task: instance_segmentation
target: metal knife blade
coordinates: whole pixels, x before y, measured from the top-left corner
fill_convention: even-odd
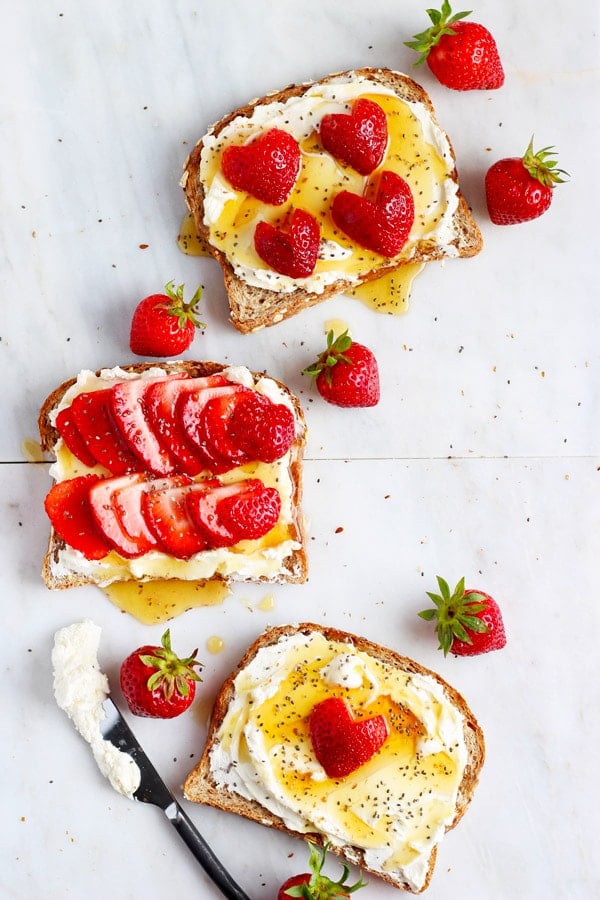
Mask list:
[[[235,881],[216,856],[162,780],[112,699],[108,697],[103,704],[105,717],[100,724],[101,735],[121,751],[130,755],[140,769],[141,777],[140,785],[133,795],[136,800],[154,805],[162,810],[214,883],[228,900],[251,900]]]

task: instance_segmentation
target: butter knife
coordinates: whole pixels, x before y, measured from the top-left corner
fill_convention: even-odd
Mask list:
[[[230,900],[251,900],[235,881],[216,856],[164,783],[142,748],[112,699],[108,696],[103,704],[105,717],[100,724],[101,735],[121,751],[129,754],[140,769],[141,777],[140,785],[133,795],[134,800],[152,804],[161,809],[206,872],[224,896]]]

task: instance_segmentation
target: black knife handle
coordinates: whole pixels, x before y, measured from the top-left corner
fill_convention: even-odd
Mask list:
[[[200,834],[183,809],[175,801],[163,811],[164,812],[195,857],[227,900],[250,900],[250,898],[235,881],[216,856]]]

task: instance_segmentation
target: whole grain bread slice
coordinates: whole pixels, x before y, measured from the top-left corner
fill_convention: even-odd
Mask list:
[[[337,78],[366,78],[392,89],[400,99],[422,104],[428,112],[432,122],[439,128],[434,108],[426,91],[406,74],[383,68],[360,68],[355,70],[329,75],[315,82],[292,84],[283,89],[251,101],[218,121],[196,145],[186,160],[181,182],[188,207],[193,216],[198,234],[222,268],[232,324],[242,333],[252,332],[279,322],[334,295],[380,277],[408,263],[422,263],[442,259],[447,256],[470,257],[479,253],[482,247],[482,235],[462,194],[458,189],[458,204],[452,219],[452,238],[445,247],[430,240],[420,240],[409,258],[393,259],[387,264],[361,274],[358,282],[339,280],[328,286],[320,293],[312,293],[300,287],[288,293],[281,293],[252,285],[236,274],[232,265],[223,252],[210,244],[210,230],[205,223],[204,209],[205,187],[200,174],[200,163],[205,137],[216,136],[237,117],[250,118],[256,107],[300,96],[315,84],[323,84]],[[454,164],[451,176],[458,187],[458,176],[452,144],[447,139]]]
[[[444,696],[462,715],[464,740],[467,751],[467,762],[459,788],[454,819],[446,828],[446,832],[455,827],[463,816],[473,796],[485,758],[484,736],[475,716],[460,693],[437,674],[409,658],[363,637],[334,628],[309,622],[268,628],[245,652],[235,670],[226,678],[215,699],[209,724],[206,742],[200,760],[187,776],[183,788],[186,799],[236,814],[261,824],[324,846],[328,839],[321,833],[302,833],[291,830],[282,819],[257,802],[217,784],[211,768],[211,756],[218,748],[220,728],[235,697],[235,681],[239,673],[243,672],[262,648],[274,645],[290,635],[308,635],[317,632],[328,641],[343,643],[382,662],[405,672],[431,676],[443,690]],[[429,859],[425,881],[418,890],[392,872],[383,871],[367,864],[364,851],[361,847],[331,845],[330,849],[345,860],[360,867],[395,887],[420,894],[429,884],[435,867],[437,847],[433,847]]]
[[[283,391],[291,404],[298,424],[296,438],[290,450],[289,461],[289,472],[292,488],[293,529],[298,546],[284,561],[280,575],[275,579],[275,583],[303,583],[308,578],[308,562],[305,544],[305,528],[301,505],[303,488],[303,456],[306,439],[306,425],[303,410],[297,397],[281,382],[264,372],[251,372],[255,381],[266,375]],[[65,546],[63,539],[51,527],[48,547],[42,563],[42,577],[48,589],[63,589],[98,583],[97,577],[67,570],[63,565],[56,566]],[[41,448],[45,453],[54,454],[60,437],[53,421],[54,415],[67,391],[76,384],[78,378],[72,377],[59,385],[46,397],[40,409],[38,421]],[[119,366],[123,371],[139,375],[152,369],[159,368],[167,374],[184,372],[191,378],[203,377],[221,372],[228,367],[223,364],[211,361],[187,361],[135,363]],[[216,573],[211,580],[225,582],[251,580],[233,575],[226,577]],[[273,579],[261,577],[255,580],[273,583]],[[102,370],[97,370],[95,374],[99,376]]]

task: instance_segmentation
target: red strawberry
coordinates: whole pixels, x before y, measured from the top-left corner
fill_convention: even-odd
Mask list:
[[[148,480],[143,477],[137,480],[116,489],[112,495],[112,505],[123,529],[129,537],[137,546],[137,555],[141,555],[157,548],[157,541],[147,524],[142,511],[142,502],[144,494],[153,490],[159,490],[172,485],[172,479],[168,478],[153,480]]]
[[[287,900],[292,897],[303,898],[307,900],[330,900],[330,898],[347,898],[353,893],[365,885],[361,875],[355,885],[346,885],[345,882],[349,874],[348,866],[344,866],[342,876],[336,882],[321,873],[326,860],[329,843],[320,849],[309,841],[308,844],[310,849],[309,864],[310,871],[288,878],[280,887],[277,896],[277,900]]]
[[[219,471],[225,471],[250,461],[251,457],[232,439],[228,430],[231,417],[235,408],[241,399],[245,398],[248,392],[243,391],[213,397],[202,408],[199,419],[199,431],[202,435],[202,447],[214,460],[221,460],[223,466],[219,466]]]
[[[102,465],[111,473],[116,475],[139,470],[140,466],[139,460],[132,452],[126,443],[114,421],[111,408],[112,388],[108,388],[76,395],[70,408],[72,418],[88,449],[98,463]]]
[[[258,540],[270,531],[277,523],[281,509],[281,500],[278,491],[272,487],[267,487],[258,479],[249,479],[243,483],[243,489],[238,495],[225,498],[218,503],[216,509],[217,515],[224,527],[228,529],[233,536],[233,543],[243,540]]]
[[[285,404],[275,403],[254,390],[237,403],[229,419],[227,433],[230,439],[254,460],[269,463],[273,462],[285,455],[293,444],[295,437],[295,419],[293,413]]]
[[[88,448],[73,419],[72,412],[70,407],[66,407],[59,411],[56,418],[55,423],[57,429],[65,444],[72,454],[84,464],[89,467],[94,467],[96,464],[96,459]]]
[[[368,186],[368,190],[375,190],[374,199],[347,191],[343,191],[336,195],[331,206],[332,219],[337,227],[360,246],[386,257],[393,257],[399,253],[409,237],[414,220],[414,201],[410,187],[406,181],[393,171],[383,170],[376,185]]]
[[[130,333],[130,348],[137,356],[166,357],[178,355],[187,349],[193,341],[196,328],[203,328],[207,326],[197,319],[197,307],[202,295],[202,286],[198,288],[190,301],[185,303],[183,299],[184,284],[175,288],[173,280],[166,285],[164,294],[154,294],[146,297],[139,302],[133,314]]]
[[[327,347],[314,364],[306,368],[303,373],[315,378],[318,392],[329,403],[343,407],[368,407],[376,405],[380,398],[379,372],[376,358],[370,349],[352,340],[346,331],[334,339],[334,332],[330,331],[327,336]]]
[[[239,496],[244,490],[244,483],[234,483],[225,485],[216,480],[211,480],[201,484],[195,484],[193,490],[189,491],[186,500],[188,512],[195,526],[201,532],[209,547],[214,548],[232,546],[238,539],[221,518],[219,512],[219,505],[228,498]]]
[[[505,631],[501,612],[495,600],[487,594],[478,590],[465,590],[463,577],[458,583],[452,594],[446,581],[437,575],[440,594],[426,592],[436,606],[422,611],[417,614],[427,621],[435,621],[439,645],[446,656],[449,651],[457,655],[466,656],[477,655],[504,647],[506,643]]]
[[[205,467],[215,474],[226,471],[233,466],[220,455],[216,455],[207,440],[204,430],[203,411],[205,406],[213,399],[226,397],[248,390],[239,384],[227,383],[226,385],[184,394],[177,403],[176,412],[176,418],[186,439],[190,442],[197,452],[205,460]]]
[[[433,9],[426,10],[432,22],[432,27],[416,35],[414,40],[406,42],[407,46],[421,54],[415,66],[426,60],[431,71],[442,84],[455,90],[484,90],[500,88],[504,82],[504,73],[496,43],[488,29],[477,23],[460,21],[470,14],[470,10],[453,14],[448,0],[444,0],[440,11]]]
[[[186,559],[206,549],[206,541],[189,514],[187,506],[187,495],[195,486],[184,475],[174,479],[171,486],[145,493],[142,498],[142,513],[149,528],[156,538],[161,550],[178,559]]]
[[[291,215],[288,229],[284,230],[262,221],[257,224],[254,237],[254,243],[257,254],[271,268],[277,272],[295,279],[305,278],[311,275],[316,265],[320,243],[320,230],[317,220],[309,213],[301,209],[295,209]]]
[[[324,116],[320,125],[320,136],[323,147],[337,159],[345,163],[362,175],[368,175],[380,165],[384,157],[388,136],[386,114],[379,104],[367,99],[361,98],[354,102],[350,114],[329,114]]]
[[[381,715],[365,719],[354,719],[347,701],[337,697],[330,697],[317,704],[311,712],[309,722],[310,736],[316,758],[330,778],[344,778],[370,760],[388,738],[389,727],[385,718]]]
[[[491,221],[499,225],[515,224],[534,219],[542,215],[551,205],[554,184],[564,182],[562,175],[568,175],[564,170],[557,168],[553,147],[546,147],[534,154],[532,138],[523,157],[501,159],[491,166],[485,177],[485,186],[487,206]]]
[[[180,658],[171,650],[170,631],[168,630],[162,635],[161,646],[147,645],[138,648],[123,661],[120,670],[120,684],[125,699],[132,713],[139,716],[159,718],[172,718],[179,715],[189,708],[195,696],[196,684],[201,678],[194,668],[203,665],[196,660],[197,649],[187,658]]]
[[[138,485],[145,480],[143,474],[133,474],[102,479],[89,489],[89,504],[96,524],[110,545],[122,556],[126,558],[135,558],[143,552],[138,541],[127,532],[118,513],[114,503],[115,492],[127,487]],[[152,546],[156,546],[155,540]]]
[[[144,467],[156,475],[167,475],[173,473],[177,468],[175,459],[167,447],[163,445],[150,425],[145,414],[145,394],[150,384],[155,383],[154,379],[150,380],[139,378],[117,383],[111,392],[111,406],[114,419],[120,431],[131,450],[140,460],[139,468]],[[160,382],[169,381],[168,377],[156,379]],[[171,379],[180,376],[170,376]]]
[[[109,553],[112,547],[97,527],[89,503],[89,489],[101,480],[97,475],[90,474],[57,483],[52,487],[45,500],[45,509],[55,531],[70,547],[81,552],[87,559],[94,560],[102,559]]]
[[[207,460],[189,440],[184,432],[177,409],[180,398],[196,391],[199,397],[213,396],[203,392],[228,385],[227,379],[220,375],[167,381],[150,385],[144,397],[144,408],[149,423],[162,442],[176,459],[180,470],[190,475],[199,474],[207,465]]]
[[[268,204],[281,205],[288,199],[300,171],[301,157],[300,147],[294,137],[286,132],[277,128],[272,128],[255,138],[248,144],[241,146],[232,145],[225,148],[222,155],[221,164],[223,174],[236,190],[243,191]]]

